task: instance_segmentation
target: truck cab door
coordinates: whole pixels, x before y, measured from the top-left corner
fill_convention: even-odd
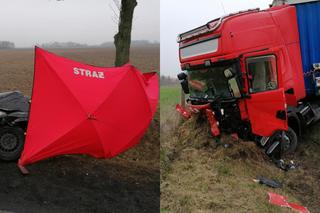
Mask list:
[[[249,96],[246,100],[246,104],[248,115],[253,133],[260,136],[271,136],[276,130],[288,130],[287,119],[287,107],[285,97],[284,89],[279,86],[279,77],[277,69],[277,57],[273,54],[265,54],[267,55],[251,56],[245,56],[242,64],[244,69],[246,70],[247,84]]]

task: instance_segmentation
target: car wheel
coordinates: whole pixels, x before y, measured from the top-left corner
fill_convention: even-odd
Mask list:
[[[0,127],[0,159],[7,161],[10,161],[17,160],[20,156],[24,146],[24,130],[18,127]]]

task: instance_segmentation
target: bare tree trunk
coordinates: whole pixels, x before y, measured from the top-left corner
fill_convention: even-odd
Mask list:
[[[121,0],[121,8],[120,15],[119,19],[118,32],[114,37],[114,42],[116,49],[116,53],[115,66],[121,66],[129,62],[130,51],[131,37],[132,25],[134,10],[137,5],[137,1],[135,0]]]

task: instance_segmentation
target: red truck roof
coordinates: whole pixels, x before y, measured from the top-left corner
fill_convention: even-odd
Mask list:
[[[300,51],[299,36],[295,6],[284,5],[284,6],[273,7],[266,10],[253,10],[229,15],[220,19],[216,19],[210,22],[205,25],[188,32],[181,34],[179,43],[180,49],[180,60],[182,68],[187,64],[194,65],[204,64],[207,59],[213,62],[230,59],[239,58],[242,54],[276,48],[281,49],[283,58],[279,59],[281,68],[283,85],[284,89],[294,88],[295,94],[295,102],[305,97],[305,93],[303,75]],[[181,57],[181,49],[211,39],[216,39],[215,48],[213,51],[207,51],[202,54],[194,54],[189,57]]]

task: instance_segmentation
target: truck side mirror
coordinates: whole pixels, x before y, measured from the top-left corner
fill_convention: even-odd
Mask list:
[[[187,75],[186,74],[182,72],[183,73],[179,73],[177,76],[180,81],[183,80],[187,79]]]
[[[180,82],[180,83],[184,93],[187,94],[189,94],[189,89],[188,82],[186,79]]]
[[[188,77],[187,74],[186,74],[182,72],[183,73],[179,73],[177,76],[180,81],[181,86],[185,94],[189,94],[189,89],[187,77]]]

